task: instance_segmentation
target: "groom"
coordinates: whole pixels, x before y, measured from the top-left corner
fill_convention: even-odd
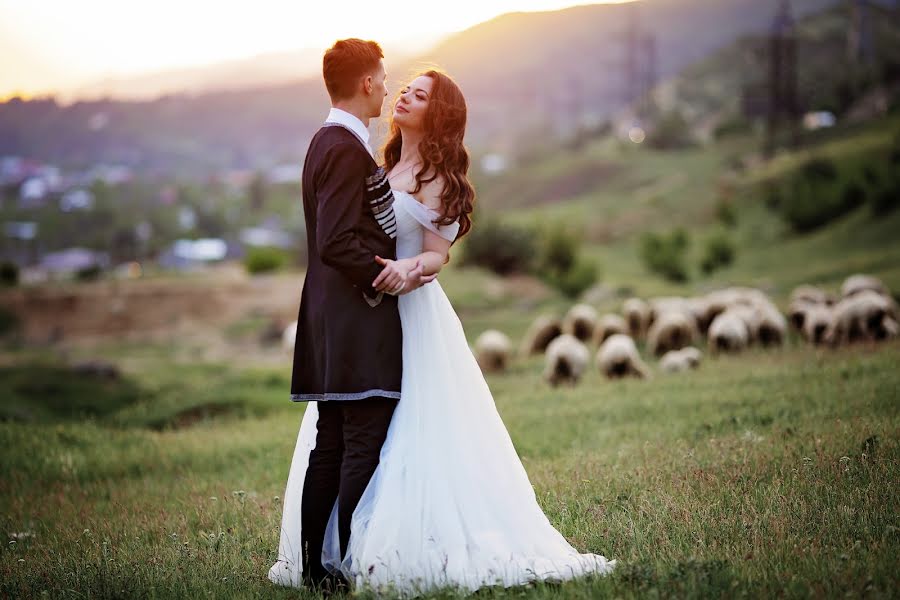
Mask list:
[[[379,455],[395,406],[400,398],[402,335],[397,296],[429,282],[434,277],[423,277],[421,264],[407,274],[388,261],[385,281],[376,289],[371,285],[383,269],[375,256],[395,258],[396,225],[392,206],[393,198],[385,172],[376,164],[369,143],[368,122],[380,115],[386,92],[383,54],[377,42],[349,39],[337,41],[324,55],[323,74],[332,105],[327,120],[311,140],[302,173],[302,195],[308,242],[308,269],[300,302],[291,387],[292,401],[317,401],[319,413],[315,448],[311,451],[302,494],[301,525],[303,574],[307,585],[335,584],[321,562],[324,533],[336,499],[341,556],[347,552],[352,514],[379,461]]]

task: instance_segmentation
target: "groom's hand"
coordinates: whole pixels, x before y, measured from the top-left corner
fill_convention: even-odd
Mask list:
[[[397,261],[376,256],[376,262],[384,267],[381,272],[371,284],[377,291],[383,291],[395,295],[399,293],[405,286],[408,278],[408,270],[404,268],[402,264]]]

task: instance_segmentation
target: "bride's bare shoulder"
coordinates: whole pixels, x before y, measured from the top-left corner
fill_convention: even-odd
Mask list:
[[[438,174],[435,179],[429,182],[422,187],[418,196],[421,203],[427,207],[434,210],[439,210],[442,205],[441,196],[444,190],[445,184],[445,180],[443,176]]]

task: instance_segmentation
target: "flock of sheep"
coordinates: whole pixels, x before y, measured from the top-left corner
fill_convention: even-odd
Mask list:
[[[682,372],[698,367],[703,356],[699,347],[704,337],[710,354],[739,352],[753,345],[768,347],[784,344],[790,325],[809,343],[834,347],[859,341],[875,341],[895,337],[899,334],[897,305],[882,281],[868,275],[853,275],[845,280],[837,297],[817,287],[802,284],[791,295],[786,317],[760,289],[733,287],[694,297],[663,297],[646,300],[632,298],[625,301],[620,314],[599,315],[593,307],[583,304],[574,305],[562,319],[546,315],[536,318],[524,337],[517,354],[527,357],[543,353],[545,358],[544,378],[552,385],[577,384],[591,364],[591,346],[597,347],[594,364],[608,378],[632,377],[649,378],[652,372],[638,352],[636,340],[645,340],[647,352],[659,359],[658,368],[664,372]],[[504,371],[513,357],[513,347],[509,338],[499,330],[487,330],[476,340],[473,351],[482,369],[488,372]]]

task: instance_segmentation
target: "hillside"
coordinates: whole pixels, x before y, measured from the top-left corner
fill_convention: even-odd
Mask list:
[[[198,175],[214,168],[254,166],[301,160],[308,140],[326,111],[327,99],[318,77],[301,81],[237,91],[171,96],[143,102],[93,101],[63,106],[52,100],[12,101],[0,105],[0,153],[29,156],[71,167],[82,167],[98,162],[122,163],[146,170]],[[388,64],[396,86],[415,64],[434,60],[461,81],[471,109],[468,143],[477,151],[491,145],[516,143],[518,133],[547,118],[563,128],[582,113],[604,116],[624,103],[621,35],[627,27],[633,7],[622,5],[589,5],[551,12],[507,14],[457,34],[413,63]],[[666,77],[740,35],[763,30],[771,20],[772,7],[750,0],[653,0],[639,6],[646,28],[658,35],[659,75]],[[796,14],[805,14],[831,4],[832,0],[798,0],[793,3]],[[88,127],[94,115],[103,115],[101,129]]]
[[[858,65],[851,62],[847,50],[847,38],[852,19],[849,7],[845,3],[797,21],[798,96],[802,110],[829,110],[840,116],[866,102],[860,97],[863,92],[897,85],[900,80],[900,15],[897,11],[874,3],[870,5],[871,41],[876,54],[870,62]],[[712,120],[721,123],[733,123],[740,118],[742,88],[746,86],[759,86],[765,82],[769,71],[766,40],[760,36],[746,35],[686,68],[664,86],[657,95],[664,108],[680,110],[694,121]]]

